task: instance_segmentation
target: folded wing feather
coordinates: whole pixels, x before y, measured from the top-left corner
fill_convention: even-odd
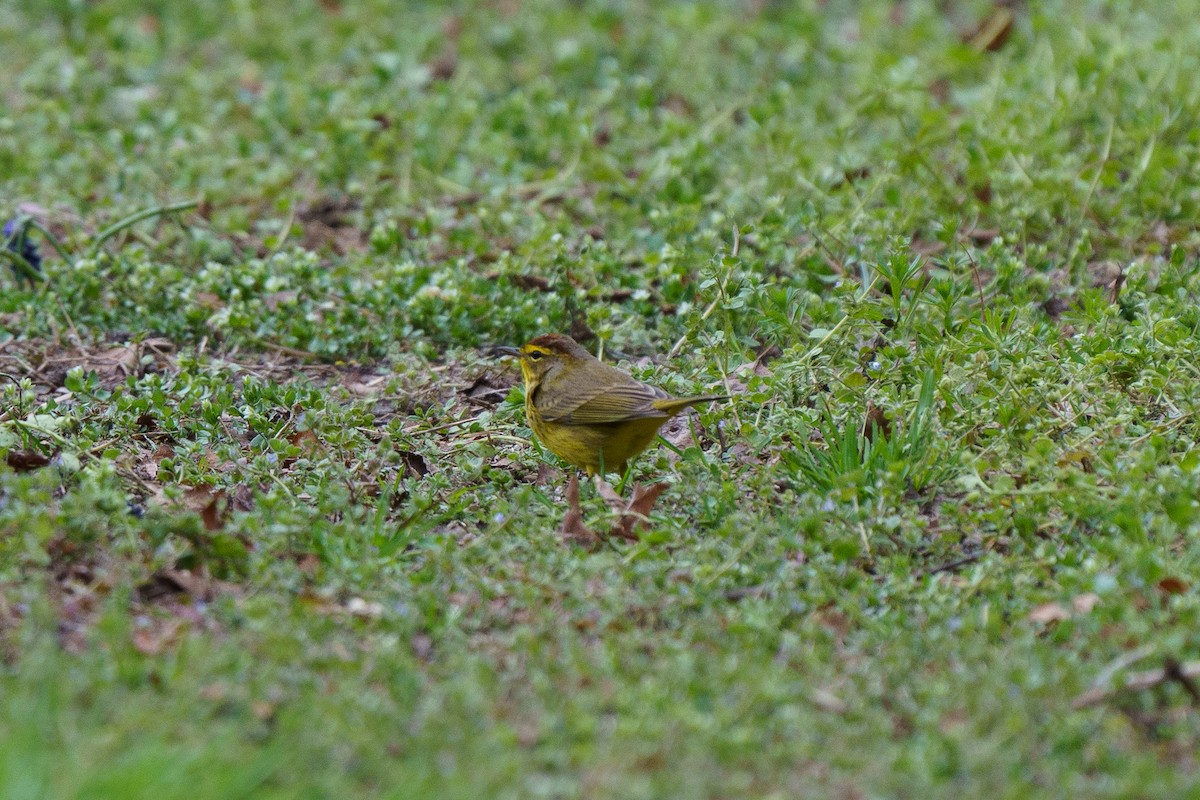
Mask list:
[[[652,406],[653,401],[669,397],[662,390],[631,380],[626,383],[601,387],[587,394],[543,400],[540,396],[536,401],[539,413],[545,421],[581,425],[610,423],[647,418],[666,418],[669,414]],[[552,397],[553,393],[538,393]]]

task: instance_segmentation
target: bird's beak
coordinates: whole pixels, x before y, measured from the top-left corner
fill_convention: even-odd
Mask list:
[[[488,348],[488,354],[493,357],[508,356],[520,358],[521,352],[517,347],[496,345]]]

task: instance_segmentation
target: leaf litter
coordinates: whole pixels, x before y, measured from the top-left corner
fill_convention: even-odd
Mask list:
[[[598,476],[594,482],[597,492],[615,515],[615,520],[610,528],[603,534],[598,534],[585,524],[579,498],[579,479],[574,474],[568,483],[565,495],[567,507],[560,530],[565,540],[588,547],[594,547],[606,539],[620,539],[628,541],[639,541],[638,531],[648,527],[650,521],[649,516],[659,497],[670,485],[664,481],[648,485],[634,485],[630,499],[622,498],[610,485]]]

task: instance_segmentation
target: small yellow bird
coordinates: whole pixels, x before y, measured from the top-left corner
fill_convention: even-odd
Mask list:
[[[646,449],[666,421],[690,406],[726,398],[723,394],[673,398],[660,389],[641,383],[625,372],[601,362],[570,337],[559,334],[543,334],[521,347],[497,347],[493,352],[518,357],[525,383],[525,404],[527,420],[535,435],[560,458],[592,475],[616,472],[623,474],[629,460]]]

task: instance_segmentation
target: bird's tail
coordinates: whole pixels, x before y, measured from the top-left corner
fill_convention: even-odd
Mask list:
[[[674,415],[684,410],[685,408],[710,402],[729,399],[729,395],[701,395],[681,398],[664,398],[653,401],[653,407],[669,415]]]

